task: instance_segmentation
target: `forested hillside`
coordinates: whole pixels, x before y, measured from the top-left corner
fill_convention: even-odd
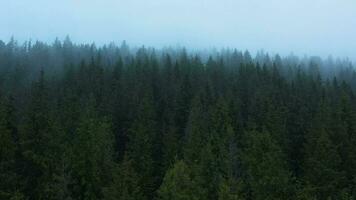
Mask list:
[[[350,61],[330,58],[325,60],[315,57],[278,56],[260,52],[254,57],[247,51],[227,49],[216,52],[195,52],[178,48],[153,49],[144,47],[131,49],[126,43],[118,46],[112,44],[100,47],[84,44],[73,44],[68,37],[64,42],[57,40],[52,44],[40,42],[27,42],[21,45],[13,39],[7,43],[0,41],[0,199],[62,200],[216,200],[318,200],[335,199],[350,200],[356,198],[356,73]]]

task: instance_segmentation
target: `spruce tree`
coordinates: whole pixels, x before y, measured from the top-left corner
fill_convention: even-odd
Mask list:
[[[52,194],[47,191],[46,187],[50,183],[54,166],[54,152],[52,150],[53,139],[55,139],[54,133],[57,131],[53,129],[53,118],[50,112],[48,87],[43,73],[45,72],[41,71],[39,79],[33,85],[30,100],[23,124],[20,128],[20,145],[23,162],[23,176],[25,176],[26,186],[24,193],[30,199],[50,198]]]
[[[152,96],[146,95],[139,104],[136,117],[131,126],[128,134],[129,141],[128,145],[127,154],[128,159],[132,160],[134,169],[139,176],[139,184],[142,188],[142,192],[144,193],[144,197],[149,199],[153,198],[155,188],[157,187],[157,181],[155,175],[154,177],[155,171],[156,162],[154,159],[155,140],[157,135],[156,124],[155,112],[152,101]]]
[[[113,148],[113,141],[114,143],[110,122],[105,119],[98,116],[94,109],[95,102],[93,98],[82,114],[77,128],[73,137],[71,153],[71,167],[74,184],[73,193],[76,199],[102,199],[104,195],[104,188],[111,186],[112,176],[114,166],[113,159],[114,155]]]
[[[18,149],[18,145],[16,144],[14,132],[14,125],[11,121],[11,115],[13,115],[12,110],[8,102],[8,100],[4,99],[0,99],[0,181],[0,199],[23,199],[23,195],[21,193],[21,189],[20,178],[17,169],[16,161],[17,156],[16,156]]]
[[[289,199],[293,198],[291,188],[291,174],[287,167],[285,157],[280,147],[269,132],[265,131],[260,132],[256,131],[246,131],[244,139],[245,144],[242,157],[242,162],[243,166],[246,171],[246,183],[249,187],[250,193],[250,198],[258,200],[261,199]]]
[[[330,119],[328,106],[324,102],[320,104],[319,109],[314,118],[312,124],[310,131],[308,133],[305,145],[304,181],[309,189],[309,193],[315,194],[318,199],[335,198],[338,194],[338,189],[340,189],[340,182],[343,178],[343,174],[340,170],[341,159],[336,147],[330,138],[330,134],[328,126],[330,123],[329,119]]]
[[[125,159],[118,165],[114,165],[116,166],[113,171],[113,180],[112,184],[105,189],[104,195],[105,199],[112,200],[135,200],[137,199],[144,200],[145,198],[142,192],[141,186],[139,184],[139,177],[137,173],[135,171],[132,160],[128,160],[127,158],[123,158]]]
[[[201,190],[195,181],[191,171],[189,167],[185,163],[185,162],[180,160],[176,162],[172,168],[167,171],[164,177],[163,182],[158,191],[158,198],[161,200],[202,200],[204,199],[199,192]]]

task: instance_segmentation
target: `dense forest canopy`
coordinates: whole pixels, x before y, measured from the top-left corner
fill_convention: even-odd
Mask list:
[[[270,55],[261,51],[253,57],[249,52],[230,49],[207,52],[192,52],[183,48],[131,48],[124,42],[120,45],[111,44],[98,47],[93,44],[74,44],[67,38],[63,41],[56,40],[53,44],[29,41],[22,44],[13,39],[6,43],[0,40],[0,199],[66,199],[90,200],[94,199],[123,200],[257,200],[294,199],[299,200],[356,199],[356,71],[350,61],[330,58],[286,56]]]

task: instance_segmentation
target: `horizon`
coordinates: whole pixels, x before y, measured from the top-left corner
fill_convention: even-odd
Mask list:
[[[4,41],[9,40],[12,36],[20,43],[30,39],[51,43],[58,37],[62,41],[68,34],[74,43],[94,43],[99,46],[113,42],[120,44],[124,39],[131,46],[145,46],[159,48],[179,46],[197,50],[230,48],[232,49],[247,50],[253,53],[262,50],[271,54],[288,55],[292,53],[300,57],[305,56],[318,56],[324,59],[331,55],[333,58],[348,59],[356,63],[356,3],[350,0],[333,0],[326,2],[319,0],[311,2],[305,0],[296,2],[277,0],[268,2],[248,1],[234,1],[230,0],[218,1],[214,0],[182,1],[175,0],[167,1],[158,0],[147,2],[136,0],[131,1],[109,0],[99,1],[67,0],[60,2],[50,2],[42,0],[16,2],[6,1],[0,3],[0,7],[7,8],[0,15],[0,26],[7,28],[0,30],[0,39]]]

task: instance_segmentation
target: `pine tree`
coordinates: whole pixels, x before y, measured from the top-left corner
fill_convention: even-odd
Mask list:
[[[26,183],[25,194],[31,199],[49,198],[52,194],[47,193],[46,187],[50,182],[54,165],[54,152],[52,150],[51,144],[53,144],[52,140],[55,139],[54,132],[57,131],[52,128],[53,123],[52,116],[50,112],[48,88],[45,81],[44,72],[42,70],[39,78],[40,79],[33,84],[31,98],[25,117],[24,122],[20,128],[20,144],[23,160],[23,176],[25,176]]]
[[[189,165],[195,163],[199,163],[200,157],[201,152],[204,146],[207,141],[206,135],[208,134],[208,130],[206,126],[207,116],[201,97],[199,95],[194,98],[190,112],[188,122],[186,126],[186,131],[184,149],[183,151],[184,155],[184,159]]]
[[[153,197],[156,184],[155,170],[156,162],[154,159],[154,149],[155,151],[154,141],[157,135],[156,124],[155,111],[153,105],[151,96],[147,95],[142,99],[138,108],[137,115],[131,126],[129,130],[129,141],[127,149],[127,155],[128,159],[132,160],[134,169],[139,175],[139,183],[144,194],[145,198],[151,199]]]
[[[209,194],[208,194],[210,198],[218,198],[219,193],[218,189],[224,180],[228,179],[232,181],[236,178],[236,171],[233,169],[237,161],[236,153],[236,143],[234,139],[235,134],[232,125],[232,121],[229,113],[229,109],[227,104],[224,99],[220,98],[214,106],[210,109],[209,116],[209,131],[206,133],[207,143],[202,152],[200,156],[201,160],[200,164],[200,172],[197,173],[203,173],[204,181],[204,187],[208,189]]]
[[[327,105],[324,103],[322,103],[319,108],[318,112],[314,118],[312,124],[312,126],[307,136],[305,147],[304,180],[310,193],[315,194],[318,199],[322,199],[333,198],[339,194],[337,192],[340,186],[340,181],[343,175],[340,170],[340,166],[341,160],[336,148],[330,138],[330,134],[328,131],[329,119],[329,111]]]
[[[339,111],[339,115],[340,119],[339,123],[342,128],[343,132],[341,132],[342,139],[338,145],[338,147],[342,161],[342,168],[346,174],[346,179],[348,183],[350,189],[353,196],[356,196],[356,122],[355,124],[356,118],[356,112],[351,102],[354,102],[352,95],[347,95],[344,91],[340,98],[337,110]],[[334,133],[335,138],[338,136],[340,131]],[[342,134],[342,133],[346,132],[346,134]],[[335,124],[338,122],[334,122]]]
[[[105,199],[112,200],[136,200],[138,199],[143,200],[145,199],[141,188],[139,184],[139,177],[137,173],[135,172],[132,161],[127,159],[128,158],[124,158],[124,160],[119,165],[114,168],[113,175],[113,181],[111,185],[107,188],[105,190],[105,194],[104,192]]]
[[[240,184],[236,181],[232,179],[223,179],[220,183],[219,188],[218,199],[221,200],[241,200],[245,199],[242,195],[242,191],[240,187],[241,187],[241,184]]]
[[[180,152],[179,151],[181,142],[180,142],[177,129],[174,125],[172,121],[171,123],[167,124],[164,128],[163,130],[165,131],[162,140],[162,150],[162,159],[164,163],[161,165],[163,165],[163,169],[167,169],[169,167],[173,164],[174,164],[174,159],[179,156]]]
[[[236,149],[235,132],[232,125],[232,121],[231,116],[228,105],[225,99],[220,98],[217,102],[211,109],[209,120],[210,119],[209,137],[209,141],[214,149],[213,150],[216,157],[216,161],[218,162],[219,170],[225,176],[232,176],[234,173],[232,168],[237,161],[236,154]]]
[[[14,129],[15,128],[11,121],[12,110],[10,106],[6,100],[0,99],[0,181],[0,199],[16,199],[14,198],[23,199],[23,197],[19,190],[20,189],[19,180],[19,175],[16,169],[16,163],[17,145],[15,140]]]
[[[184,161],[177,161],[172,168],[167,171],[163,180],[163,182],[158,191],[158,198],[161,200],[202,200],[204,199],[199,192],[201,189],[197,185],[188,166],[186,165]]]
[[[113,159],[114,154],[113,149],[113,136],[111,130],[111,124],[106,120],[97,115],[94,109],[94,100],[92,99],[90,104],[87,107],[82,115],[74,136],[73,137],[71,153],[71,165],[74,182],[73,194],[75,199],[101,199],[104,195],[104,188],[109,187],[111,183],[114,164]]]
[[[293,198],[291,188],[291,174],[287,168],[286,161],[279,145],[273,138],[269,132],[265,131],[261,132],[253,131],[247,131],[244,138],[245,146],[243,151],[242,160],[243,167],[246,171],[246,180],[250,190],[250,198],[258,200],[261,199],[289,199]]]

